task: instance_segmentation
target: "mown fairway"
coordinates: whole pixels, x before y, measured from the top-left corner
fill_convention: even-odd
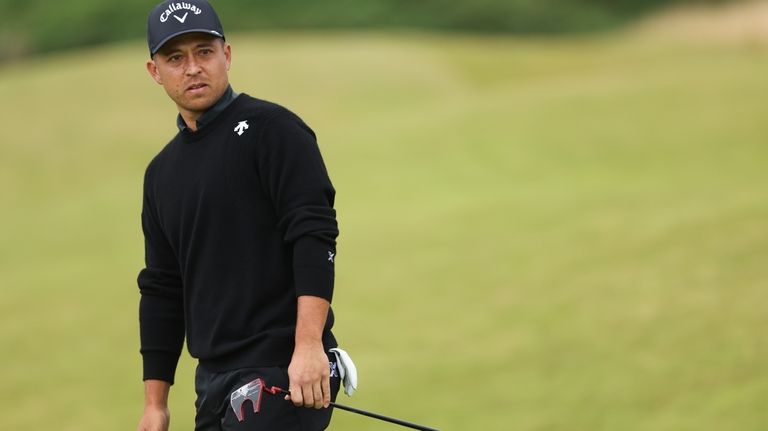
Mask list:
[[[337,336],[355,358],[362,377],[358,395],[342,402],[450,430],[766,430],[768,419],[768,44],[686,43],[618,34],[578,40],[338,33],[330,34],[232,36],[234,88],[281,103],[297,111],[316,130],[336,189],[341,230],[336,297]],[[174,107],[144,71],[146,46],[139,42],[29,61],[0,69],[0,287],[0,430],[134,430],[142,408],[135,277],[144,263],[139,220],[141,183],[145,165],[174,133]],[[172,395],[172,430],[192,429],[194,361],[184,356]],[[393,426],[338,411],[332,430],[395,430]]]

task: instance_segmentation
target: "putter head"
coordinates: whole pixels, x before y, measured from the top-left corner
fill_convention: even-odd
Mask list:
[[[245,400],[250,400],[252,404],[254,413],[259,413],[262,394],[265,384],[262,378],[257,378],[232,392],[230,398],[230,404],[239,422],[244,421],[245,417],[243,407]]]

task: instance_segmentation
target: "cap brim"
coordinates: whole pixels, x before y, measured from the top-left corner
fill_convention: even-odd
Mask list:
[[[215,30],[205,29],[187,29],[185,30],[171,34],[159,42],[150,52],[151,56],[152,55],[156,54],[162,47],[165,44],[170,40],[178,36],[189,33],[200,33],[209,34],[220,38],[225,39],[224,35]]]

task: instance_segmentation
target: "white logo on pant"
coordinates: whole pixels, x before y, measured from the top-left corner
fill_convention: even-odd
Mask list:
[[[328,261],[329,261],[333,263],[335,262],[335,254],[330,251],[328,251]]]

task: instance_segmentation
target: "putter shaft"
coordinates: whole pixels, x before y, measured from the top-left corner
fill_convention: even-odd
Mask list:
[[[332,402],[329,405],[336,408],[365,416],[399,425],[406,427],[423,431],[439,431],[439,430],[432,428],[412,423],[398,419],[389,417],[375,413]],[[291,395],[289,391],[280,388],[279,392],[287,395]]]
[[[366,411],[343,405],[332,402],[329,404],[335,408],[344,410],[366,416],[410,428],[425,431],[439,431],[439,430],[401,420],[399,419],[389,417],[375,413]]]

